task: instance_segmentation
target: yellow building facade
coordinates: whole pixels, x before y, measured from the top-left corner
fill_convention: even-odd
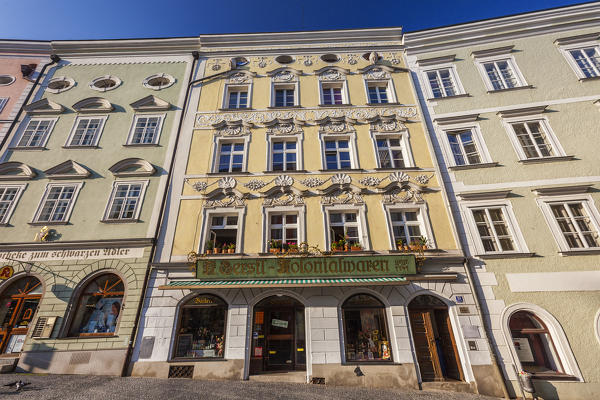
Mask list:
[[[413,388],[453,384],[460,390],[492,394],[501,393],[463,254],[455,239],[454,227],[408,69],[403,63],[400,28],[362,30],[201,36],[201,61],[177,149],[175,172],[156,259],[149,286],[132,367],[133,375],[174,376],[226,379],[270,379],[332,384]]]

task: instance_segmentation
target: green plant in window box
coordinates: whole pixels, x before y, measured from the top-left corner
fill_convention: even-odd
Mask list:
[[[299,249],[297,243],[292,241],[288,242],[287,241],[288,252],[291,253],[298,253]]]
[[[227,247],[228,253],[231,254],[235,253],[235,249],[236,247],[235,243],[230,243]]]
[[[399,251],[406,250],[408,249],[405,249],[406,245],[406,241],[404,238],[400,238],[396,240],[396,244],[397,248]]]
[[[206,244],[206,254],[209,254],[213,253],[214,246],[214,242],[211,240],[209,240]]]
[[[272,253],[279,253],[281,250],[282,246],[282,242],[278,240],[270,240],[269,243],[269,251]]]
[[[428,242],[426,237],[422,236],[421,235],[418,239],[418,243],[420,247],[421,250],[426,250],[427,248],[427,244]]]
[[[351,252],[352,251],[361,251],[363,249],[362,245],[358,242],[352,242],[350,245]]]

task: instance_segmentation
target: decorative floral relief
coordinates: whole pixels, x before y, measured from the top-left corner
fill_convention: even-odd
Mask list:
[[[276,178],[275,177],[274,183],[276,186],[283,187],[288,187],[293,185],[294,181],[294,179],[288,175],[281,175]]]
[[[322,185],[328,181],[326,180],[314,177],[310,177],[312,178],[308,178],[301,180],[300,179],[300,183],[306,187],[315,188]]]
[[[429,176],[422,174],[423,175],[419,175],[413,178],[415,181],[425,186],[434,175]]]
[[[410,177],[408,174],[401,172],[394,172],[389,175],[388,174],[388,179],[392,182],[396,182],[400,183],[407,182],[409,181]]]
[[[219,188],[224,189],[232,189],[236,186],[237,182],[235,178],[229,177],[222,177],[218,182],[218,184]]]
[[[374,187],[379,185],[379,184],[384,180],[379,178],[369,176],[359,179],[359,183],[365,186],[367,186]]]
[[[352,180],[350,176],[346,174],[342,173],[334,174],[331,178],[331,182],[335,184],[347,184],[351,183]]]
[[[379,120],[371,124],[371,130],[378,132],[396,132],[406,130],[406,128],[404,124],[398,121],[394,117],[388,118],[389,117],[383,118],[380,117]]]
[[[212,70],[215,71],[221,70],[223,61],[224,60],[216,58],[218,59],[212,59],[208,61],[208,65],[210,65]]]
[[[227,195],[217,199],[210,199],[205,201],[204,208],[224,207],[239,206],[244,206],[245,202],[243,198],[238,196],[234,193]]]
[[[290,82],[295,80],[296,76],[296,75],[291,72],[287,70],[286,70],[279,72],[272,77],[273,81],[278,82]]]
[[[421,193],[415,190],[411,189],[395,189],[388,193],[384,194],[383,199],[383,203],[389,204],[392,203],[402,203],[411,202],[415,203],[423,201]]]
[[[306,56],[302,56],[303,64],[306,66],[311,66],[313,63],[313,56],[308,55]]]
[[[332,196],[325,196],[321,197],[321,203],[330,205],[331,204],[354,204],[356,205],[365,203],[361,195],[357,193],[350,191],[345,191]]]
[[[268,184],[268,183],[261,180],[255,179],[253,179],[243,185],[245,187],[251,190],[258,190],[262,188]]]
[[[265,68],[268,65],[272,63],[272,61],[270,58],[264,57],[258,57],[257,60],[253,61],[261,68]]]
[[[192,187],[197,191],[199,192],[204,191],[207,189],[208,185],[208,183],[206,182],[195,182]]]
[[[364,74],[366,79],[378,80],[382,80],[389,79],[390,77],[389,73],[383,69],[379,67],[375,68],[373,68]]]
[[[358,62],[358,57],[360,57],[356,54],[347,54],[347,60],[348,64],[352,65],[356,65]]]
[[[279,206],[300,205],[304,205],[304,200],[300,195],[293,193],[286,193],[276,197],[270,197],[265,199],[263,203],[266,206]]]
[[[229,82],[232,83],[245,83],[249,81],[250,80],[249,76],[242,72],[239,72],[234,74],[229,77]]]
[[[390,62],[395,65],[397,65],[401,63],[401,61],[398,57],[398,54],[396,53],[391,52],[386,54],[390,57]]]
[[[319,79],[323,81],[336,81],[343,80],[345,76],[337,70],[333,69],[329,69],[320,74]]]

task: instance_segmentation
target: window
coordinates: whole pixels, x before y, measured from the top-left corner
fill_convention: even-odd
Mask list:
[[[220,141],[218,149],[218,154],[217,161],[218,159],[217,172],[239,172],[244,170],[245,164],[245,142]]]
[[[600,247],[598,239],[598,231],[592,221],[590,213],[588,209],[589,205],[585,202],[581,201],[575,201],[571,202],[551,203],[549,205],[555,220],[569,249],[579,249],[596,248]]]
[[[208,216],[209,220],[209,231],[207,234],[207,238],[205,248],[208,250],[213,249],[214,252],[219,253],[233,244],[234,252],[240,252],[241,250],[238,243],[238,222],[239,218],[238,214],[211,214]]]
[[[342,85],[340,84],[335,85],[331,84],[323,84],[321,90],[322,88],[322,105],[339,105],[344,104],[343,98],[343,94]]]
[[[0,86],[7,86],[12,84],[17,79],[13,76],[9,75],[0,75]]]
[[[490,253],[513,252],[516,248],[512,234],[509,228],[509,224],[506,218],[503,207],[488,207],[484,208],[472,209],[472,211],[479,237],[485,253]]]
[[[351,162],[349,140],[347,139],[338,139],[336,140],[328,139],[324,141],[325,147],[325,154],[326,168],[327,170],[346,169],[352,168]]]
[[[64,77],[66,76],[54,77],[56,78],[51,79],[47,86],[47,92],[58,94],[68,90],[75,86],[75,82],[72,78]]]
[[[176,79],[172,76],[168,74],[162,73],[158,74],[152,75],[146,78],[142,83],[144,87],[154,90],[159,90],[167,88],[171,86],[175,83]]]
[[[13,210],[24,187],[23,184],[19,186],[0,186],[0,224],[7,224]]]
[[[141,209],[140,204],[144,194],[147,182],[115,182],[113,188],[104,220],[123,221],[130,221],[137,220]]]
[[[244,88],[230,88],[228,92],[228,99],[227,108],[233,109],[248,108],[248,93],[247,88],[243,89]],[[293,98],[293,92],[292,95]]]
[[[563,369],[557,352],[548,329],[544,323],[532,313],[525,311],[518,311],[510,316],[509,325],[511,335],[514,348],[523,370],[532,374],[552,372],[555,373],[563,373]]]
[[[284,87],[276,86],[275,89],[275,96],[274,107],[290,107],[295,105],[295,87]]]
[[[475,141],[473,129],[464,129],[462,130],[446,132],[455,165],[467,165],[478,164],[482,162]]]
[[[423,235],[423,227],[420,219],[419,210],[411,210],[391,209],[389,213],[390,217],[393,234],[394,243],[398,246],[405,245],[409,245],[415,242],[418,243]]]
[[[70,337],[83,336],[112,336],[116,332],[125,292],[124,284],[119,276],[112,274],[104,274],[94,279],[84,287],[80,295],[78,303],[74,313],[69,334]]]
[[[49,135],[55,123],[56,119],[31,119],[28,123],[16,147],[30,148],[43,147],[47,141]]]
[[[600,48],[597,46],[592,46],[569,50],[568,52],[576,64],[576,65],[584,78],[591,78],[600,76]]]
[[[526,122],[510,123],[511,126],[519,145],[519,149],[521,149],[523,158],[530,159],[549,157],[557,156],[557,152],[553,145],[554,138],[550,135],[546,126],[542,121],[530,121]]]
[[[224,358],[227,305],[222,299],[212,295],[202,294],[194,297],[180,307],[179,318],[174,355],[174,359],[181,358]]]
[[[274,171],[290,171],[297,170],[297,141],[272,141],[272,165],[271,169]]]
[[[63,223],[68,221],[75,200],[82,184],[78,183],[79,184],[69,184],[65,185],[59,184],[48,184],[37,212],[34,222]]]
[[[389,103],[388,86],[387,82],[369,82],[368,87],[369,103],[374,104],[382,104]]]
[[[269,249],[277,249],[282,248],[287,249],[291,245],[299,245],[299,222],[298,213],[284,213],[274,212],[269,214]]]
[[[101,134],[106,117],[102,116],[103,117],[78,117],[75,123],[74,128],[68,141],[67,146],[77,147],[81,146],[82,147],[96,146],[99,140],[100,134]]]
[[[0,113],[2,112],[9,99],[10,98],[0,98]]]
[[[458,89],[453,76],[453,72],[451,68],[442,69],[427,71],[426,74],[430,87],[433,97],[437,98],[454,96],[458,94]]]
[[[349,243],[361,243],[359,231],[358,214],[356,211],[331,211],[329,214],[329,226],[331,243],[337,242],[341,240],[344,240]]]
[[[131,131],[128,140],[128,144],[138,145],[157,144],[160,134],[164,117],[163,115],[136,115],[134,118]]]
[[[115,89],[121,85],[122,81],[118,78],[110,75],[106,75],[95,79],[88,85],[93,90],[104,92]]]
[[[490,59],[489,57],[486,59],[482,59],[478,60],[478,65],[483,76],[488,91],[492,91],[509,89],[524,86],[526,85],[525,80],[518,69],[513,58],[499,58]]]
[[[389,339],[384,305],[378,300],[372,296],[365,294],[358,294],[351,297],[344,302],[342,306],[342,313],[344,328],[344,344],[345,358],[347,362],[381,362],[392,361],[391,345]]]
[[[397,137],[376,137],[375,141],[377,150],[377,157],[380,168],[404,168],[406,165],[405,157],[403,153],[404,144],[401,142],[401,138]]]

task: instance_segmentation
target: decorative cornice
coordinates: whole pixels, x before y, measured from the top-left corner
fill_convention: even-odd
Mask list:
[[[475,122],[479,117],[479,113],[475,114],[468,114],[455,116],[443,117],[434,118],[434,122],[439,125],[444,125],[460,123]]]
[[[252,125],[241,120],[233,121],[223,121],[225,120],[219,122],[211,125],[216,130],[215,134],[219,136],[242,136],[250,134],[250,128]]]
[[[514,47],[514,45],[511,45],[507,46],[499,47],[495,48],[473,51],[471,54],[473,58],[478,59],[476,58],[481,58],[501,55],[505,55],[511,53]]]
[[[150,246],[154,240],[153,238],[130,238],[126,239],[89,240],[75,241],[45,242],[31,242],[1,243],[0,246],[0,251],[22,251],[42,249],[46,250],[55,249],[53,250],[64,249],[82,249],[102,247],[125,247]]]
[[[31,103],[23,107],[27,114],[34,115],[54,115],[61,114],[65,109],[62,105],[45,98],[36,101]]]
[[[136,111],[166,111],[171,108],[171,104],[168,102],[159,98],[159,97],[153,95],[149,95],[145,97],[130,104],[131,107]]]
[[[184,37],[182,38],[146,39],[104,40],[93,40],[51,41],[52,51],[62,57],[73,56],[126,55],[126,56],[139,55],[160,55],[189,53],[200,49],[200,41],[198,37]]]
[[[145,160],[140,158],[127,158],[116,163],[108,169],[116,177],[125,177],[146,176],[150,176],[154,174],[156,170],[152,164]]]
[[[264,122],[264,125],[267,129],[267,134],[278,135],[288,135],[303,134],[302,126],[306,124],[302,121],[290,118],[284,119],[276,118],[270,121]]]
[[[546,111],[547,105],[543,105],[541,106],[529,107],[506,110],[500,111],[496,114],[503,118],[521,117],[522,116],[537,115],[541,114]]]
[[[454,62],[456,58],[456,54],[451,54],[453,55],[442,56],[430,58],[418,59],[417,62],[418,66],[421,67],[429,66],[448,63]]]
[[[314,122],[319,125],[319,129],[320,133],[329,134],[345,134],[355,132],[354,126],[357,122],[356,120],[349,118],[345,116],[341,117],[329,117],[329,116]]]
[[[484,200],[503,199],[507,197],[511,192],[511,190],[498,190],[494,191],[468,192],[457,193],[457,196],[462,200],[470,201],[473,200]]]
[[[68,160],[44,171],[47,178],[52,179],[62,180],[67,179],[84,179],[90,177],[91,173],[87,168],[80,164],[72,160]]]
[[[82,100],[76,103],[72,106],[77,112],[82,113],[106,113],[110,112],[114,110],[114,106],[106,99],[99,97],[91,97]]]
[[[20,162],[13,161],[9,162],[0,163],[0,181],[8,181],[29,180],[34,178],[37,174],[32,168],[25,164]]]
[[[585,42],[596,41],[600,39],[600,33],[597,32],[592,33],[561,38],[555,40],[554,43],[558,46],[562,46],[580,43]]]
[[[554,196],[576,194],[580,194],[584,193],[589,192],[593,185],[591,184],[581,184],[583,185],[553,186],[548,186],[531,189],[535,194],[541,196]]]
[[[376,116],[368,120],[371,125],[371,130],[375,132],[381,133],[385,133],[398,132],[407,130],[406,126],[401,122],[400,122],[396,116]]]

